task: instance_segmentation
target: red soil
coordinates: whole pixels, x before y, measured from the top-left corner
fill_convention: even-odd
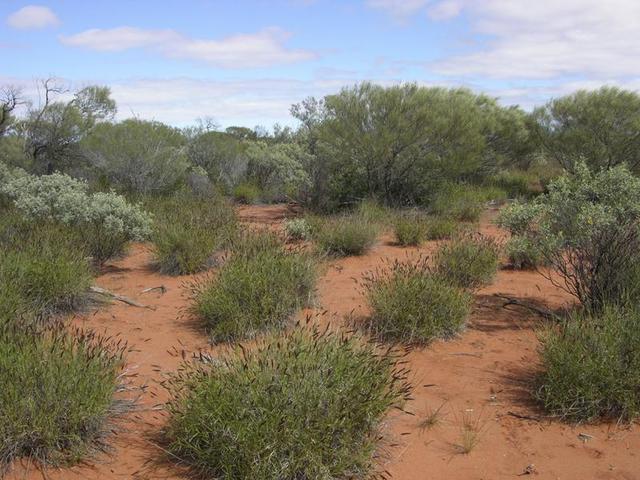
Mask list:
[[[415,388],[414,399],[406,408],[416,415],[393,414],[388,417],[386,428],[395,446],[390,447],[385,467],[398,480],[488,480],[514,478],[528,473],[541,479],[580,479],[623,480],[640,479],[640,427],[610,424],[594,426],[574,426],[536,418],[542,414],[531,401],[528,382],[538,369],[537,341],[534,329],[539,323],[535,316],[519,307],[508,309],[492,294],[500,293],[558,308],[571,302],[571,298],[537,273],[501,270],[492,285],[478,292],[467,330],[456,339],[412,351],[409,357]],[[164,454],[154,439],[165,420],[161,411],[154,407],[167,399],[167,394],[159,384],[165,374],[175,370],[184,356],[208,347],[206,335],[181,311],[187,304],[184,284],[190,278],[162,276],[149,267],[150,253],[143,245],[132,247],[129,257],[114,264],[114,269],[98,278],[96,284],[153,306],[155,310],[136,308],[117,302],[74,320],[79,324],[126,339],[135,349],[127,356],[131,385],[143,388],[139,411],[128,414],[121,424],[124,430],[109,441],[114,447],[112,454],[101,454],[84,465],[47,472],[46,476],[24,462],[15,464],[9,479],[188,479],[189,474],[173,466],[158,464]],[[385,237],[368,255],[330,261],[319,283],[318,311],[325,310],[332,321],[339,325],[349,313],[366,314],[362,296],[354,280],[379,265],[383,258],[393,259],[433,251],[436,242],[429,242],[419,249],[396,247]],[[241,207],[240,216],[252,224],[268,224],[276,227],[288,214],[285,206]],[[460,453],[461,431],[464,418],[473,418],[480,426],[477,446],[468,454]],[[429,411],[441,407],[440,423],[430,428],[421,428],[420,423]],[[481,232],[497,236],[502,234],[490,223],[490,212],[481,223]],[[144,288],[165,285],[166,292],[140,293]]]

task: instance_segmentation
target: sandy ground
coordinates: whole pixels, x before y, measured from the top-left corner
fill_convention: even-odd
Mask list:
[[[478,292],[468,327],[457,339],[414,350],[409,355],[415,398],[406,408],[415,415],[391,414],[385,425],[390,441],[386,460],[382,467],[398,480],[488,480],[517,478],[631,480],[640,478],[640,427],[610,424],[594,426],[572,426],[540,418],[542,414],[530,400],[529,383],[538,368],[536,328],[540,319],[518,307],[507,309],[493,294],[500,293],[557,308],[570,304],[572,299],[535,272],[499,271],[493,284]],[[95,281],[98,285],[152,306],[155,310],[132,307],[117,302],[80,316],[74,322],[127,340],[132,347],[127,366],[131,386],[141,392],[138,411],[130,413],[119,423],[123,431],[111,437],[112,453],[98,455],[85,464],[65,469],[49,469],[46,475],[24,461],[15,464],[8,479],[189,479],[189,473],[162,462],[163,452],[155,441],[165,418],[158,406],[168,398],[159,383],[166,374],[176,369],[184,356],[209,348],[206,336],[183,311],[189,300],[185,296],[190,277],[167,277],[150,269],[150,251],[143,245],[134,245],[128,255]],[[371,252],[364,256],[329,261],[318,284],[318,311],[326,311],[325,317],[339,325],[347,314],[362,315],[367,311],[355,280],[384,260],[432,252],[437,243],[429,242],[419,249],[396,247],[386,235]],[[241,207],[238,214],[248,223],[269,225],[276,229],[288,213],[284,206]],[[478,424],[477,444],[468,455],[460,452],[462,426],[466,419]],[[487,212],[479,227],[484,233],[500,237],[501,233],[491,224],[492,212]],[[440,407],[439,423],[429,428],[422,428],[421,423],[428,413]],[[167,291],[142,293],[145,288],[161,286]]]

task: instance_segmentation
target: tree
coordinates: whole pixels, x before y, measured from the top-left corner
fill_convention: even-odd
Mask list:
[[[228,190],[232,188],[246,172],[247,160],[245,153],[247,147],[247,143],[227,133],[214,131],[201,131],[193,131],[189,138],[186,152],[189,160],[192,164],[203,168],[207,173],[212,182]]]
[[[593,91],[581,90],[572,94],[550,101],[546,105],[535,110],[539,136],[547,154],[559,162],[561,166],[571,172],[575,170],[575,165],[584,161],[590,169],[610,168],[625,163],[635,172],[640,172],[640,97],[638,93],[613,87],[604,87]]]
[[[12,124],[14,119],[12,114],[15,109],[22,103],[20,90],[16,87],[10,86],[0,88],[0,137],[2,137]]]

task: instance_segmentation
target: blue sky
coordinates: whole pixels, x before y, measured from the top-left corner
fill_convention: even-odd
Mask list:
[[[417,82],[427,85],[464,86],[496,96],[505,104],[519,104],[526,108],[579,88],[594,88],[607,83],[633,89],[640,89],[640,2],[636,0],[443,0],[164,0],[107,1],[49,0],[32,3],[16,0],[0,0],[0,84],[20,85],[26,97],[36,98],[35,80],[52,76],[71,89],[94,83],[109,85],[119,106],[119,119],[134,115],[178,125],[192,124],[198,117],[212,116],[222,125],[292,124],[288,111],[289,105],[309,95],[321,96],[335,91],[365,79],[382,83]]]

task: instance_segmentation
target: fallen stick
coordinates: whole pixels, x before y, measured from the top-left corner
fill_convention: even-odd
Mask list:
[[[161,293],[162,294],[166,293],[167,289],[164,285],[159,285],[161,286],[151,287],[147,288],[141,291],[141,293],[147,293],[151,292],[155,290],[159,290]]]
[[[91,286],[89,289],[91,292],[109,297],[129,305],[141,308],[145,308],[155,310],[155,308],[144,304],[139,303],[134,300],[130,299],[126,297],[109,291],[103,288],[96,286]]]

